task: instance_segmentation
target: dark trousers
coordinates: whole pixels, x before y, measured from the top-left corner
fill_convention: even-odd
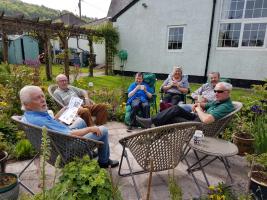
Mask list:
[[[148,102],[141,103],[140,99],[134,99],[131,104],[131,109],[132,107],[130,118],[131,122],[130,120],[130,125],[132,126],[136,124],[136,115],[140,110],[142,114],[141,118],[142,117],[145,118],[149,118],[150,116],[150,107]]]
[[[159,113],[155,116],[151,118],[152,122],[155,126],[159,126],[169,124],[182,122],[189,121],[200,121],[196,114],[189,112],[180,107],[180,106],[175,105],[173,106],[168,108]]]
[[[180,102],[178,101],[182,101],[181,94],[170,93],[166,93],[164,96],[163,101],[165,103],[171,103],[172,105],[176,105]]]

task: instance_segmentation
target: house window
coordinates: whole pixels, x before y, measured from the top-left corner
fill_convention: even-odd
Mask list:
[[[266,31],[266,23],[248,23],[250,24],[245,24],[244,27],[242,42],[242,46],[258,47],[262,47],[264,44],[264,39]]]
[[[182,49],[183,37],[184,29],[185,28],[180,26],[177,26],[173,27],[169,27],[168,30],[168,50],[177,50]]]
[[[244,47],[257,48],[257,47],[266,48],[267,46],[266,38],[267,18],[267,0],[224,0],[223,2],[221,16],[220,26],[218,40],[218,47],[223,47],[240,48]]]
[[[222,47],[238,47],[239,38],[241,26],[241,23],[228,23],[224,24],[220,24],[220,30],[219,41],[219,46]]]

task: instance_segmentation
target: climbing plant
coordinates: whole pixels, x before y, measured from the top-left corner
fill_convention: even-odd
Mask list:
[[[105,46],[106,60],[106,64],[105,73],[106,75],[111,74],[113,73],[114,61],[114,57],[118,52],[117,45],[119,42],[119,33],[117,29],[118,28],[113,27],[113,24],[110,22],[108,22],[92,28],[94,29],[100,33],[103,37],[103,38],[97,37],[94,37],[94,41],[99,43],[103,42],[103,39],[104,37],[105,42]]]

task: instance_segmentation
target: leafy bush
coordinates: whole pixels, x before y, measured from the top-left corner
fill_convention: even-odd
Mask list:
[[[17,159],[23,159],[30,158],[32,155],[33,157],[34,151],[33,147],[29,141],[30,140],[24,139],[20,140],[16,145],[14,150],[14,154]]]
[[[77,159],[74,161],[67,164],[62,170],[62,174],[59,178],[59,182],[51,189],[45,192],[46,200],[54,199],[63,200],[67,199],[88,200],[110,200],[112,199],[117,200],[122,199],[119,191],[114,189],[108,173],[105,169],[101,169],[98,164],[96,160],[91,160],[87,155],[82,159]],[[42,194],[38,194],[40,195],[36,195],[34,199],[36,200],[42,199]]]

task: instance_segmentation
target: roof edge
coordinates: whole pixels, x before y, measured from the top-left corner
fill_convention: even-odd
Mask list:
[[[114,16],[113,16],[111,20],[112,22],[116,22],[117,18],[130,8],[136,3],[140,0],[134,0],[130,3],[124,8]]]

